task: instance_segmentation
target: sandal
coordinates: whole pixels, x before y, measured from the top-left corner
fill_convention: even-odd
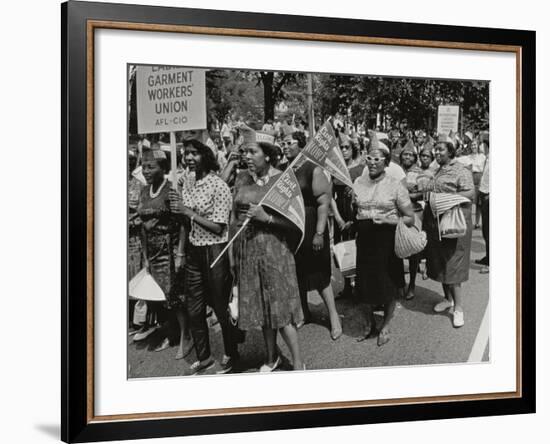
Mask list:
[[[356,339],[356,342],[362,342],[366,340],[371,339],[377,336],[379,332],[378,332],[376,328],[371,328],[364,336]]]
[[[381,330],[378,335],[377,344],[379,347],[382,346],[388,342],[389,342],[390,338],[389,332],[386,330]]]

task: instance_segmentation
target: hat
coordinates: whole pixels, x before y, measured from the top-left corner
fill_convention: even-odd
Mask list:
[[[417,150],[414,144],[410,138],[405,145],[402,150],[402,152],[408,151],[417,154]]]
[[[166,152],[159,148],[155,148],[157,149],[150,149],[144,150],[143,155],[143,159],[144,161],[157,160],[165,160],[167,159]]]
[[[438,134],[437,143],[449,143],[453,145],[454,147],[455,141],[449,136],[451,135],[444,134],[440,133],[442,134]]]
[[[243,144],[260,143],[266,143],[274,146],[275,139],[272,135],[265,132],[256,131],[244,124],[239,127],[239,128],[243,135]]]
[[[471,142],[474,138],[474,136],[472,132],[470,131],[466,131],[464,135],[470,139]]]
[[[350,146],[351,142],[351,140],[349,136],[342,132],[340,132],[338,136],[340,145],[346,145]]]
[[[383,135],[387,137],[384,133],[380,133],[372,132],[369,134],[371,137],[369,151],[375,150],[376,149],[380,150],[385,151],[390,154],[390,150],[389,148],[384,142],[380,141],[380,140],[377,135],[379,134]]]

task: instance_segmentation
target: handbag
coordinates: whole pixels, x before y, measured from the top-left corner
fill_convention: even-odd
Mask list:
[[[234,283],[231,290],[230,299],[228,305],[228,312],[231,323],[235,326],[237,325],[239,314],[239,303],[238,286]]]
[[[355,276],[356,272],[356,240],[347,240],[334,245],[333,252],[335,259],[336,264],[340,271],[343,277],[350,277]]]
[[[397,257],[403,259],[419,253],[426,247],[427,241],[426,233],[422,231],[415,224],[411,227],[406,226],[402,218],[399,218],[395,233],[395,243],[394,250]]]
[[[465,217],[461,208],[458,205],[444,212],[439,223],[440,234],[442,238],[457,238],[465,236],[467,229],[467,225]]]
[[[130,280],[128,289],[130,297],[141,300],[150,301],[166,301],[166,296],[161,288],[147,269],[144,268]]]
[[[138,325],[142,325],[146,323],[147,313],[147,302],[143,300],[138,300],[135,305],[134,307],[133,320],[133,324]]]

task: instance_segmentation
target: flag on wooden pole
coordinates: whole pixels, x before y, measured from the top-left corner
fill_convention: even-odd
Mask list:
[[[306,145],[300,154],[319,166],[324,169],[334,177],[351,187],[353,186],[349,172],[340,149],[338,145],[338,141],[335,135],[330,122],[326,122]]]
[[[303,239],[305,231],[305,207],[299,183],[292,168],[287,168],[259,203],[276,211],[296,225],[301,230],[301,239],[296,249],[298,249]]]

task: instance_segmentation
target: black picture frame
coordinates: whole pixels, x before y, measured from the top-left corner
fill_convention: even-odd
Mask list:
[[[535,294],[535,51],[535,31],[511,30],[283,15],[69,1],[61,5],[62,40],[61,48],[62,58],[62,169],[62,384],[61,439],[66,442],[85,442],[300,428],[499,415],[535,413],[535,298],[526,296]],[[521,393],[496,399],[455,400],[407,404],[397,404],[257,413],[242,412],[229,415],[117,420],[99,420],[93,417],[93,402],[90,398],[90,374],[94,373],[89,358],[93,335],[93,275],[93,200],[93,153],[88,148],[93,145],[89,122],[93,117],[93,109],[89,107],[88,79],[93,73],[93,54],[89,49],[91,21],[149,24],[168,26],[179,25],[271,33],[300,33],[320,36],[347,37],[369,37],[375,42],[413,45],[417,41],[429,46],[454,47],[467,44],[488,45],[504,45],[517,48],[519,57],[518,73],[520,80],[518,118],[521,123],[517,146],[520,183],[517,189],[521,204],[519,224],[518,290],[521,304],[518,308],[519,366]]]

